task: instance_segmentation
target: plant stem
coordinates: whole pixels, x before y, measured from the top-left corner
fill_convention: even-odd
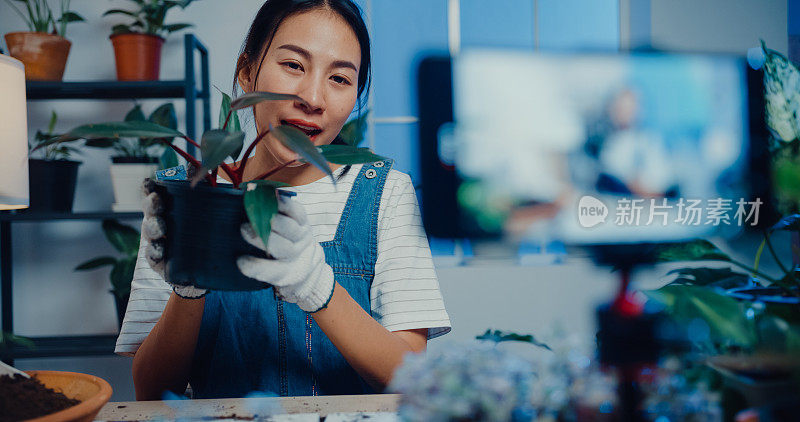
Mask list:
[[[796,282],[794,275],[789,272],[779,259],[774,249],[768,232],[765,231],[765,238],[766,244],[773,258],[783,272],[788,275]]]
[[[240,177],[240,179],[243,178],[243,174],[250,155],[252,151],[256,146],[264,137],[269,131],[265,131],[257,136],[253,142],[249,145],[244,154],[241,164],[238,166],[237,171]]]
[[[241,178],[234,169],[230,168],[232,167],[226,163],[221,163],[218,168],[222,168],[223,171],[227,174],[234,186],[234,188],[238,188],[238,186],[241,182]],[[214,177],[216,180],[217,173],[217,169],[214,169]]]
[[[226,130],[231,116],[234,110],[232,109],[230,109],[227,114],[226,118],[222,127],[223,130]]]
[[[253,179],[254,180],[260,180],[264,179],[281,170],[286,167],[290,164],[297,162],[297,160],[293,160],[293,161],[285,163],[284,164],[266,172],[259,176]]]
[[[187,136],[183,136],[182,138],[192,145],[199,149],[202,147],[193,140]]]
[[[35,31],[35,28],[31,21],[15,6],[11,0],[6,0],[6,1],[12,9],[13,10],[20,16],[31,31]]]
[[[729,262],[739,267],[759,276],[764,279],[771,283],[776,285],[789,295],[796,296],[800,296],[800,292],[795,292],[792,288],[793,286],[788,285],[781,280],[776,279],[771,277],[740,262],[734,260],[730,260]]]
[[[194,157],[183,151],[183,150],[169,142],[165,141],[161,141],[165,144],[171,148],[182,157],[197,168],[200,169],[202,166],[200,162]]]

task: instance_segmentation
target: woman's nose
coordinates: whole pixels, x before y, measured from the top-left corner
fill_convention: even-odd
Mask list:
[[[295,106],[301,108],[308,113],[321,113],[325,108],[325,100],[323,84],[312,80],[307,80],[301,87],[301,91],[297,94],[305,101],[305,103],[297,101],[295,102]]]

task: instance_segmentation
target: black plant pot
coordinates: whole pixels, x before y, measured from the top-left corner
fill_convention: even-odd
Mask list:
[[[72,210],[77,178],[78,167],[81,163],[76,161],[66,160],[56,160],[52,161],[36,159],[29,159],[30,210],[38,212],[71,212]]]
[[[110,292],[113,296],[115,300],[115,306],[117,314],[118,322],[118,326],[121,332],[122,325],[130,296],[130,293],[122,297],[118,296],[112,289]]]
[[[201,183],[192,189],[188,181],[157,181],[157,189],[163,199],[165,211],[166,233],[165,255],[167,259],[166,277],[172,283],[182,285],[192,285],[202,288],[214,290],[258,290],[269,286],[259,281],[243,276],[236,265],[237,258],[243,255],[252,255],[265,258],[264,252],[246,243],[242,238],[240,228],[247,218],[243,203],[243,194],[242,190],[225,187],[212,187]]]

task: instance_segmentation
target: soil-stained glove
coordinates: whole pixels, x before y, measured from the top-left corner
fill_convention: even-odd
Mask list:
[[[143,211],[144,217],[142,227],[142,234],[147,243],[145,250],[145,257],[150,267],[166,281],[165,271],[166,267],[166,260],[164,256],[165,244],[166,225],[162,216],[164,211],[163,203],[159,195],[155,190],[155,182],[148,178],[143,182]],[[168,282],[178,296],[191,299],[200,298],[206,294],[207,290],[194,287],[195,286],[185,286],[173,284]]]
[[[266,250],[262,241],[249,224],[242,225],[242,237],[251,245],[267,252],[273,259],[265,259],[252,256],[242,256],[236,261],[240,271],[246,276],[272,285],[278,295],[288,302],[295,303],[306,312],[315,312],[327,307],[334,290],[334,277],[332,269],[325,261],[324,250],[314,238],[303,206],[297,202],[279,195],[278,212],[271,220],[271,229]]]

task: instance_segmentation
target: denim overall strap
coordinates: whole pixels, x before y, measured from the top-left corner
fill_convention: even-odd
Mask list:
[[[269,391],[283,396],[360,394],[373,392],[346,361],[309,314],[294,304],[284,302],[276,297],[273,289],[247,292],[213,291],[207,295],[190,381],[196,398],[241,397],[252,391]],[[370,313],[370,291],[377,254],[377,217],[384,184],[392,162],[388,161],[363,165],[356,178],[345,206],[333,240],[322,243],[326,261],[332,267],[336,283],[347,291],[366,312]]]
[[[348,293],[361,307],[366,313],[371,314],[370,293],[377,256],[378,224],[378,214],[385,181],[393,163],[392,159],[363,165],[355,179],[347,202],[343,210],[334,239],[321,243],[326,256],[326,262],[332,267],[336,283]],[[351,394],[367,394],[375,392],[355,371],[316,323],[309,315],[307,330],[312,368],[312,395]]]
[[[331,241],[321,242],[326,254],[326,260],[336,273],[353,273],[374,275],[374,267],[377,257],[377,221],[382,191],[388,174],[393,164],[393,160],[387,160],[363,165],[353,184],[348,200],[344,208],[334,237]]]

